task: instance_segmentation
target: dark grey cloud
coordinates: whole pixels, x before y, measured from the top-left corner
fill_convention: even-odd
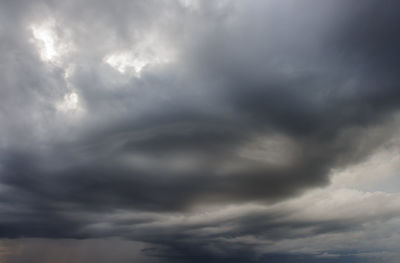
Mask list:
[[[377,218],[342,220],[284,220],[294,211],[278,210],[233,216],[218,223],[214,219],[200,224],[164,226],[159,220],[168,223],[167,215],[187,215],[203,207],[245,206],[249,203],[272,206],[300,196],[310,189],[329,185],[331,169],[342,169],[365,159],[395,133],[391,124],[399,107],[397,44],[397,3],[368,1],[356,5],[343,1],[214,1],[119,1],[34,1],[5,1],[1,3],[0,50],[0,127],[0,237],[5,238],[35,237],[42,238],[98,238],[116,236],[162,245],[165,249],[151,251],[155,256],[180,261],[235,262],[293,260],[284,250],[256,253],[254,244],[234,244],[228,240],[256,235],[260,243],[356,231],[369,220],[389,220],[398,215],[396,210]],[[47,21],[52,27],[54,49],[62,49],[54,60],[42,58],[31,27]],[[295,257],[296,262],[346,262],[356,252],[330,249],[336,258]],[[105,62],[113,54],[144,58],[151,62],[123,62],[130,72],[120,72]],[[170,49],[173,58],[164,63],[160,57]],[[133,212],[126,218],[118,219],[121,211]],[[68,102],[69,94],[80,99]],[[135,63],[145,63],[139,72]],[[216,226],[222,230],[211,234]],[[117,218],[106,218],[113,213]]]

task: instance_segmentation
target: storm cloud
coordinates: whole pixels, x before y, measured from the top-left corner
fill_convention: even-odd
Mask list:
[[[395,181],[397,168],[400,94],[399,87],[399,5],[393,1],[380,2],[369,0],[358,3],[343,1],[286,0],[282,1],[191,0],[173,1],[6,1],[0,1],[0,235],[10,253],[0,252],[5,262],[25,262],[30,250],[16,257],[13,249],[19,242],[28,246],[49,247],[58,255],[62,250],[73,251],[80,246],[135,247],[135,253],[122,249],[118,262],[133,262],[137,252],[143,262],[294,262],[353,262],[371,260],[394,262],[398,259],[396,243],[400,236],[397,231],[400,209],[398,191],[378,181],[388,178]],[[373,178],[376,189],[363,189],[364,178]],[[377,161],[380,165],[370,177],[365,166]],[[88,257],[85,262],[98,261],[95,257]],[[37,256],[38,263],[50,259]]]

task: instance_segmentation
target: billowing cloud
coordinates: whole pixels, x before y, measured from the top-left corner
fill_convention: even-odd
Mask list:
[[[33,244],[21,238],[37,238],[38,245],[46,247],[49,240],[76,239],[102,239],[106,242],[144,242],[150,246],[143,253],[160,261],[242,262],[285,259],[296,262],[341,262],[372,259],[396,261],[398,214],[399,195],[390,182],[396,182],[397,157],[398,107],[397,23],[397,4],[366,1],[357,5],[342,1],[242,1],[230,0],[208,1],[39,1],[5,1],[0,4],[1,23],[0,30],[0,84],[0,236]],[[128,241],[105,241],[116,236]],[[25,262],[8,256],[7,262]],[[361,184],[365,180],[374,182],[368,186]]]

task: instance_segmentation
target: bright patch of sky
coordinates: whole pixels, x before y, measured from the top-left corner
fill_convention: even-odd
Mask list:
[[[64,56],[72,50],[72,44],[68,40],[66,36],[62,36],[58,33],[56,21],[52,19],[49,19],[38,23],[33,24],[29,27],[32,33],[32,37],[31,41],[36,47],[39,53],[40,57],[42,61],[56,64],[60,64]]]

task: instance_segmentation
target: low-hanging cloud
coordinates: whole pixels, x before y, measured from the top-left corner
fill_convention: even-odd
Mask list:
[[[391,220],[400,212],[391,206],[373,216],[360,212],[361,216],[321,219],[303,218],[297,207],[305,207],[318,198],[300,199],[313,188],[329,186],[332,170],[345,168],[362,161],[395,135],[394,123],[398,107],[397,24],[396,4],[367,1],[356,5],[343,1],[223,1],[120,1],[107,1],[5,1],[1,3],[0,50],[1,67],[0,112],[0,236],[4,238],[101,238],[115,236],[156,244],[164,248],[151,250],[153,256],[178,260],[232,260],[232,254],[239,263],[283,257],[286,252],[313,254],[318,252],[292,249],[283,239],[301,240],[325,234],[344,233],[376,220]],[[209,220],[199,211],[233,206],[239,209],[226,217]],[[394,194],[389,197],[377,194],[370,197],[379,204],[399,199]],[[329,254],[317,254],[323,258],[352,255],[340,253],[341,247]],[[197,211],[205,221],[190,223]],[[293,198],[301,200],[289,209],[284,206]],[[370,199],[357,192],[352,192],[363,203]],[[173,221],[181,215],[189,222]]]

